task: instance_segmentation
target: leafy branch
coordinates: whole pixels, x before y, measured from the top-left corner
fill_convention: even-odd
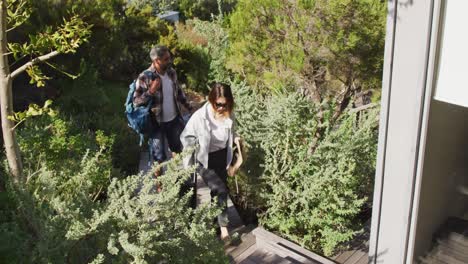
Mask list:
[[[62,53],[75,53],[78,47],[82,44],[88,41],[91,32],[90,30],[92,26],[86,23],[75,14],[69,21],[64,19],[64,23],[57,30],[53,31],[51,27],[47,28],[45,32],[29,36],[30,42],[21,44],[17,43],[8,43],[8,48],[16,60],[20,59],[21,56],[28,56],[33,57],[29,61],[12,72],[11,77],[14,78],[23,72],[26,71],[32,79],[32,83],[37,83],[37,86],[43,86],[44,82],[43,81],[47,79],[35,65],[46,61]],[[45,55],[37,55],[45,53]]]
[[[47,100],[44,104],[43,108],[36,104],[30,104],[27,110],[20,112],[16,112],[12,115],[8,116],[8,119],[17,122],[17,124],[11,129],[14,129],[20,124],[29,118],[40,115],[47,114],[53,117],[56,113],[54,110],[49,107],[52,103],[52,100]]]

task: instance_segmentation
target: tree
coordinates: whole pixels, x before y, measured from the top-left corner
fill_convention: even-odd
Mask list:
[[[8,32],[24,23],[28,18],[32,10],[28,4],[27,0],[0,0],[0,105],[2,129],[6,155],[11,175],[14,177],[13,181],[18,183],[24,181],[21,156],[15,133],[15,128],[13,119],[14,113],[13,105],[12,84],[13,80],[22,73],[27,72],[31,79],[31,83],[34,83],[38,86],[43,86],[48,77],[43,74],[37,65],[42,63],[62,53],[74,53],[81,44],[87,41],[90,31],[91,26],[85,23],[77,16],[73,16],[67,20],[64,19],[64,23],[55,30],[51,28],[46,28],[44,32],[29,36],[29,42],[25,43],[9,43],[7,37]],[[15,61],[25,62],[22,65],[12,71],[9,62],[9,55],[12,54]]]
[[[319,123],[336,122],[358,91],[377,89],[381,81],[385,26],[385,4],[377,0],[302,0],[298,1],[276,0],[265,0],[253,1],[241,0],[231,17],[230,48],[227,67],[246,79],[249,84],[265,93],[285,94],[294,91],[307,96],[311,102],[319,107]],[[320,139],[325,135],[324,125],[320,125],[311,140],[315,142],[312,146],[310,152],[314,152]],[[325,114],[324,103],[336,106],[331,119],[322,118]]]

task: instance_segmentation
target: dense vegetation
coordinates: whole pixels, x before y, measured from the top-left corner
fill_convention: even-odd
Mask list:
[[[256,213],[260,224],[284,237],[323,254],[330,255],[357,234],[366,220],[363,212],[370,209],[377,140],[378,104],[383,58],[385,4],[378,0],[297,0],[217,1],[95,0],[91,6],[87,0],[72,1],[36,0],[29,2],[32,13],[22,26],[8,33],[10,42],[24,43],[30,34],[43,31],[45,27],[62,23],[62,18],[76,15],[92,26],[88,42],[80,47],[75,54],[58,56],[41,70],[52,79],[44,79],[46,88],[54,90],[54,102],[44,115],[28,118],[16,127],[27,180],[22,186],[9,180],[7,165],[0,171],[6,191],[0,192],[0,239],[12,242],[0,244],[0,262],[38,262],[151,263],[164,259],[170,262],[190,263],[202,260],[208,263],[225,261],[221,244],[216,240],[212,217],[216,212],[215,208],[189,209],[187,195],[179,197],[181,183],[190,173],[179,169],[177,160],[170,163],[171,170],[161,180],[166,188],[160,193],[153,193],[154,180],[149,176],[136,175],[140,148],[136,136],[126,125],[123,108],[128,82],[149,65],[148,51],[152,45],[159,43],[168,45],[175,57],[174,64],[186,89],[205,95],[209,81],[229,82],[234,90],[239,133],[244,139],[247,159],[239,175],[240,193],[234,197],[240,209]],[[171,9],[180,10],[182,23],[169,24],[157,18],[155,14]],[[47,96],[36,102],[41,106]],[[78,75],[71,79],[65,75]]]
[[[239,1],[235,12],[230,16],[229,45],[226,66],[234,72],[240,81],[233,82],[236,92],[239,126],[242,134],[250,147],[249,152],[257,162],[244,167],[245,188],[243,202],[258,209],[261,224],[298,243],[316,251],[331,255],[340,244],[351,239],[358,233],[365,218],[360,216],[370,207],[377,141],[378,110],[371,102],[371,93],[378,97],[382,62],[385,5],[377,1]],[[362,111],[352,111],[354,107],[368,103],[369,108]]]

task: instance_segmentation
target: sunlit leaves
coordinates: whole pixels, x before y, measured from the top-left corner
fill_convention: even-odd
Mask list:
[[[44,32],[29,36],[29,42],[23,43],[8,43],[8,49],[12,52],[15,59],[25,56],[33,57],[34,56],[55,50],[61,53],[74,53],[80,45],[87,41],[90,35],[91,26],[84,22],[82,19],[75,15],[68,20],[63,19],[63,24],[54,31],[50,26]]]
[[[42,107],[36,104],[30,104],[27,110],[20,112],[15,112],[13,116],[9,116],[8,118],[13,121],[20,123],[31,117],[38,116],[45,114],[49,115],[50,116],[55,116],[56,112],[51,108],[50,107],[52,103],[52,100],[47,100],[44,104],[44,106]]]
[[[11,52],[16,62],[24,58],[30,65],[24,68],[19,68],[18,72],[26,71],[31,78],[30,83],[41,87],[45,85],[45,81],[51,78],[44,75],[40,69],[36,64],[44,62],[57,54],[75,53],[80,45],[88,41],[91,33],[91,26],[85,22],[77,15],[74,15],[68,19],[63,19],[62,25],[55,29],[51,27],[46,27],[43,32],[29,35],[29,41],[22,43],[7,43],[8,50]],[[15,2],[16,6],[12,4],[11,8],[17,7],[21,8],[25,1]],[[15,16],[16,12],[9,10],[10,17]],[[15,72],[12,77],[16,77]]]
[[[377,0],[302,0],[298,1],[276,0],[260,0],[256,1],[240,0],[235,11],[230,18],[230,39],[231,43],[227,63],[228,68],[245,78],[250,85],[266,93],[271,91],[316,90],[324,97],[336,98],[341,91],[341,85],[335,85],[336,81],[346,85],[356,80],[364,89],[378,89],[381,78],[385,22],[385,3]],[[268,78],[258,78],[265,73]]]
[[[27,67],[26,71],[29,76],[31,77],[30,82],[30,84],[35,84],[38,86],[36,87],[41,87],[45,86],[45,81],[50,79],[50,77],[45,76],[37,65],[32,65],[34,66]]]
[[[8,29],[6,30],[11,30],[21,25],[29,18],[32,11],[31,7],[28,1],[26,0],[7,0],[7,19]]]

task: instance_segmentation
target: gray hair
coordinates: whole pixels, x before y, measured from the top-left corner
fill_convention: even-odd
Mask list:
[[[161,45],[157,45],[152,48],[150,52],[150,57],[152,61],[153,61],[158,58],[162,58],[166,53],[170,53],[169,49],[165,46]]]

